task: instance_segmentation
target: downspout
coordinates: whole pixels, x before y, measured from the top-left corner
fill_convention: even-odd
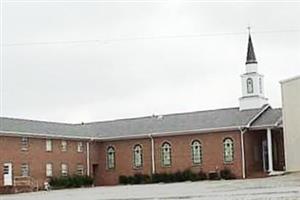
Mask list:
[[[149,137],[151,141],[151,154],[152,168],[152,174],[155,174],[156,171],[155,166],[155,147],[154,140],[152,134],[149,134]]]
[[[246,178],[246,174],[245,159],[245,154],[244,139],[244,133],[248,130],[246,129],[242,129],[240,126],[239,128],[241,135],[241,149],[242,165],[242,178],[244,179]]]
[[[86,143],[86,148],[87,156],[86,160],[87,168],[87,176],[90,176],[90,145],[89,141],[87,142]]]

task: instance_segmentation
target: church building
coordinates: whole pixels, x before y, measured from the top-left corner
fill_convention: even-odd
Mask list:
[[[229,169],[236,177],[241,179],[267,176],[285,170],[285,157],[283,135],[282,112],[280,108],[275,109],[270,106],[264,94],[264,76],[258,72],[258,66],[250,34],[249,34],[245,73],[241,75],[242,95],[239,99],[239,107],[152,116],[77,124],[60,123],[32,120],[1,117],[0,123],[0,192],[6,187],[14,187],[21,176],[36,181],[39,187],[43,186],[44,181],[52,177],[66,176],[75,174],[82,175],[88,175],[94,178],[95,185],[116,185],[119,181],[119,176],[124,175],[166,173],[173,173],[189,169],[195,172],[202,171],[206,173],[217,172],[223,169]]]

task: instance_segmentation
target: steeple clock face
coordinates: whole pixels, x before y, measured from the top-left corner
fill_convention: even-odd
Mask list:
[[[247,92],[248,94],[252,94],[253,92],[253,82],[252,78],[248,78],[247,81]]]

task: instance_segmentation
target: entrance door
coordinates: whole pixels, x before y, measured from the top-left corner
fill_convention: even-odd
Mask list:
[[[13,185],[12,168],[12,163],[4,163],[3,168],[4,187],[5,186],[11,186]]]
[[[268,141],[264,140],[262,142],[262,152],[263,164],[263,168],[265,172],[267,172],[269,168],[268,159],[268,147],[267,142]]]

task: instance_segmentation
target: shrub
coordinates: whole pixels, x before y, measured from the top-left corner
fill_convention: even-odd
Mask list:
[[[177,171],[174,175],[173,179],[174,177],[174,181],[179,182],[180,182],[184,181],[183,174],[179,171]]]
[[[231,179],[235,179],[236,178],[234,174],[232,173],[230,169],[224,168],[226,169],[221,170],[220,173],[221,178],[227,180]]]
[[[156,173],[152,175],[152,179],[151,182],[154,183],[158,183],[162,182],[162,175],[157,173]]]
[[[208,175],[209,180],[220,180],[220,176],[218,172],[210,172]]]
[[[88,176],[80,176],[74,175],[76,176],[58,177],[51,178],[51,179],[49,183],[52,188],[57,189],[68,188],[72,188],[86,186],[91,186],[93,183],[93,178],[92,178]]]
[[[198,174],[193,172],[189,169],[188,169],[184,171],[178,171],[174,173],[156,173],[151,176],[143,174],[136,174],[132,176],[125,176],[123,175],[119,176],[119,183],[122,184],[137,184],[158,183],[166,183],[177,182],[190,181],[207,180],[208,178],[211,180],[219,180],[220,178],[219,173],[215,172],[214,173],[210,173],[209,176],[201,170]]]
[[[150,181],[150,176],[141,174],[135,174],[133,177],[133,184],[142,184],[149,183]]]
[[[127,176],[122,175],[120,176],[119,177],[119,183],[122,184],[126,184],[124,185],[128,184],[128,180]]]
[[[207,174],[201,170],[198,174],[198,180],[207,180]]]
[[[119,183],[122,184],[140,184],[151,183],[151,179],[149,175],[140,174],[136,174],[132,176],[125,176],[123,175],[119,176]]]

